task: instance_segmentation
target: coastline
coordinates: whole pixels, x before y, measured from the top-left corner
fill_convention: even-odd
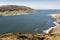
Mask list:
[[[0,16],[14,16],[19,15],[30,14],[26,12],[23,13],[21,12],[16,11],[18,12],[13,11],[9,12],[8,11],[4,12],[0,12]]]
[[[50,17],[51,15],[51,17],[56,19],[56,21],[52,22],[57,26],[55,26],[43,31],[44,33],[53,34],[54,34],[54,33],[57,27],[58,30],[59,23],[58,25],[57,18],[53,16],[59,15],[60,15],[60,14],[49,14]]]
[[[55,27],[51,27],[48,29],[43,31],[44,33],[49,34],[58,26],[53,26]]]

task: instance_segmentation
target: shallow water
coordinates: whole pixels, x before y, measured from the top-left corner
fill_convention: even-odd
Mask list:
[[[47,15],[51,14],[55,14],[58,13],[59,15],[60,12],[55,10],[41,10],[41,11],[33,13],[23,15],[17,16],[0,16],[0,34],[10,32],[19,32],[32,33],[43,33],[43,31],[49,29],[51,27],[55,26],[55,24],[53,22],[56,20],[54,19],[50,16]]]

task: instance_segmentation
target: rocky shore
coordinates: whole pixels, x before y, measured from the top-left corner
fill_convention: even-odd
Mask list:
[[[56,27],[51,30],[50,31],[51,34],[60,34],[60,14],[53,14],[52,17],[53,18],[57,19],[56,20],[55,25],[56,23]]]

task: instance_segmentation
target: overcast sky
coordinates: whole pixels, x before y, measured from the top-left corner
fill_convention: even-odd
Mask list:
[[[0,5],[22,5],[30,7],[36,9],[60,9],[60,0],[0,0]]]

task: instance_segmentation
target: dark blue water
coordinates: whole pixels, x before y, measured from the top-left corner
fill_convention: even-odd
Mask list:
[[[52,16],[46,16],[49,14],[54,14],[58,13],[59,15],[60,12],[55,10],[41,10],[41,11],[33,13],[23,15],[17,16],[0,16],[0,34],[4,33],[13,32],[19,32],[32,33],[43,33],[43,30],[46,30],[51,27],[55,26],[55,24],[53,24],[53,20],[54,21],[56,20],[50,17]]]

